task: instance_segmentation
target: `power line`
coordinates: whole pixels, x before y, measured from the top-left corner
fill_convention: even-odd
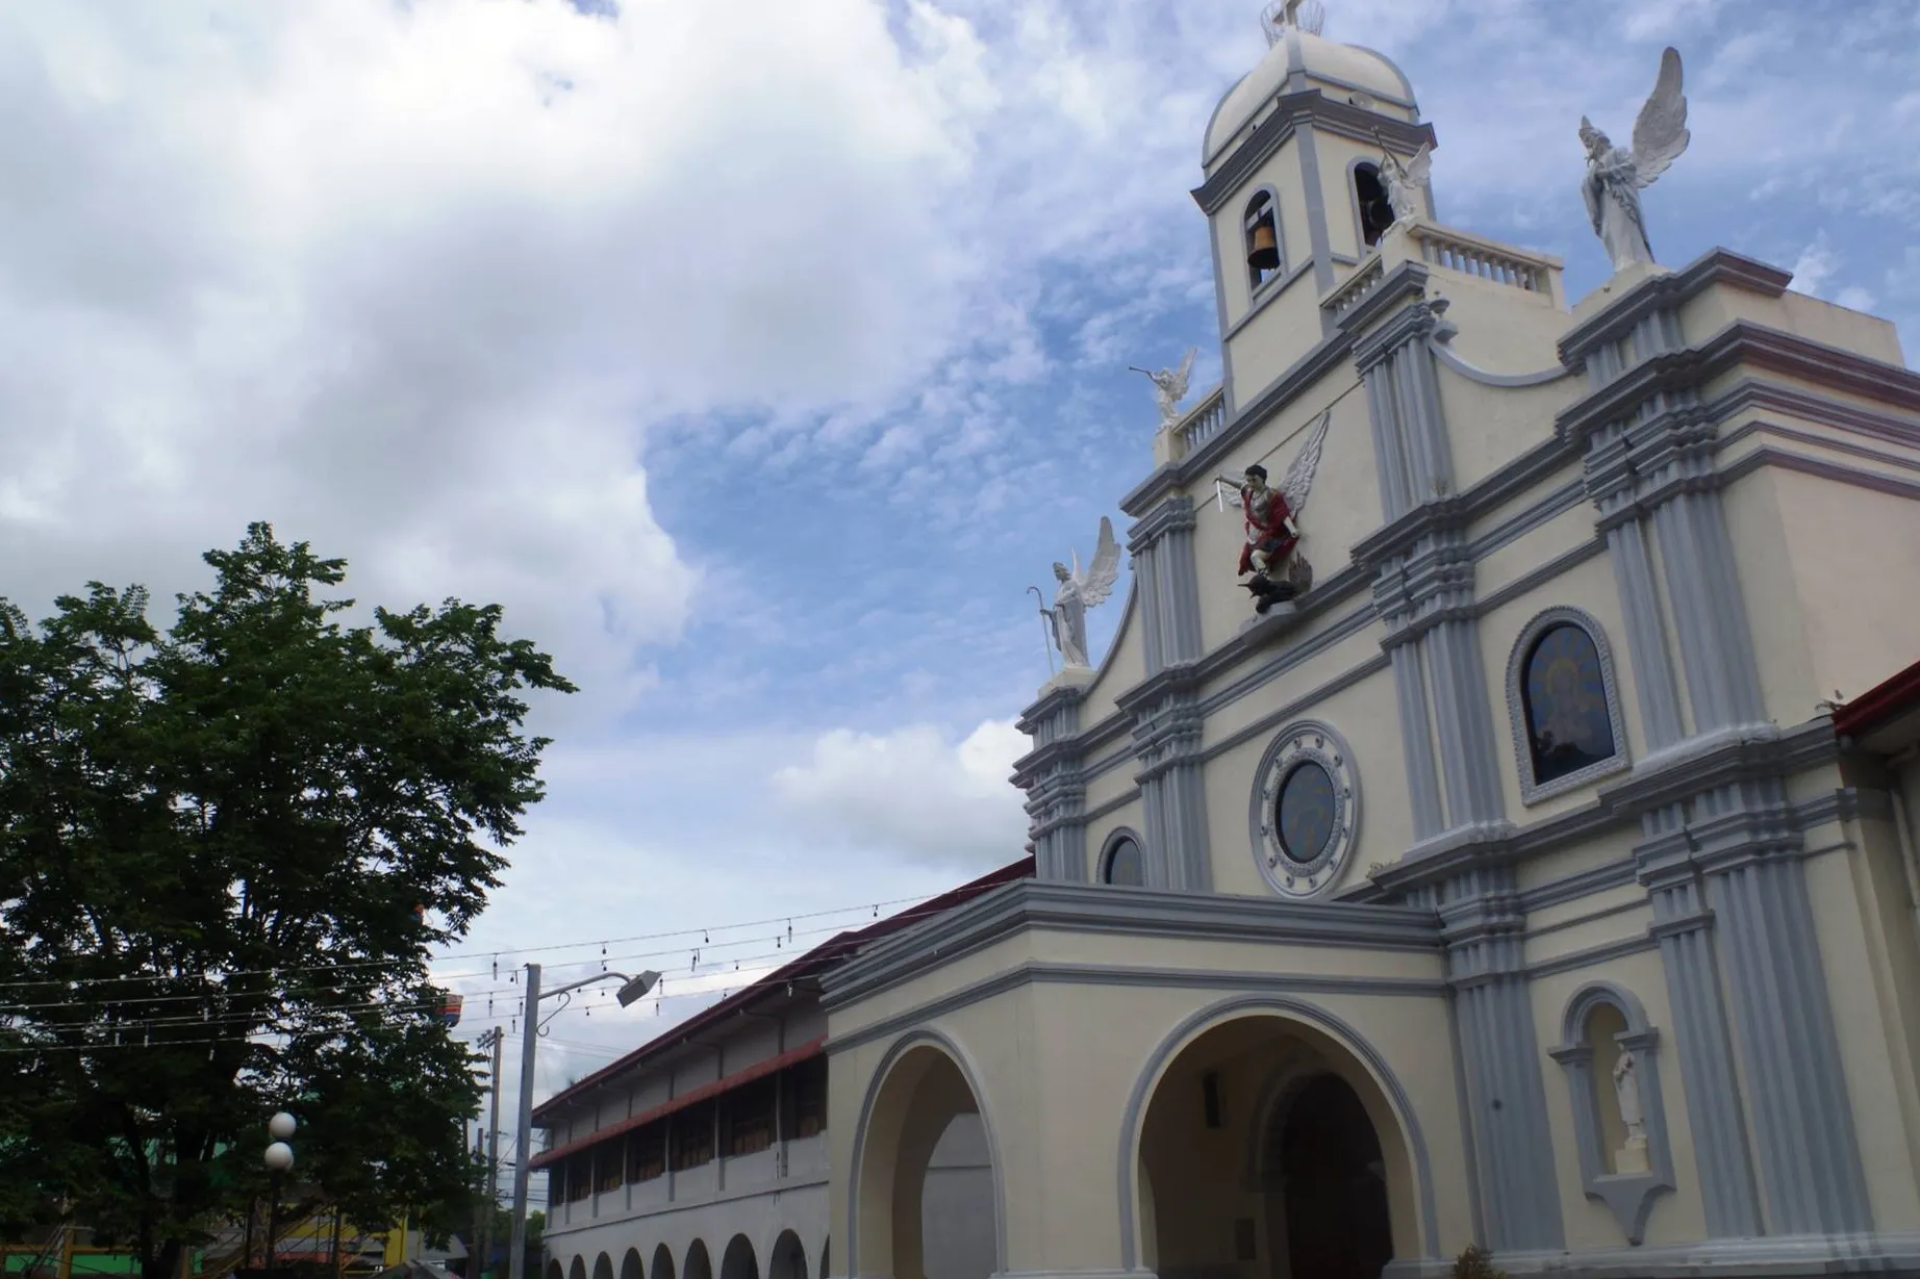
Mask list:
[[[613,938],[603,938],[531,947],[453,951],[427,957],[427,964],[453,959],[497,958],[605,946],[701,935],[706,946],[711,934],[872,910],[874,919],[884,907],[925,900],[921,897],[908,897],[770,917],[762,919]],[[54,986],[79,986],[130,982],[183,980],[341,970],[394,965],[399,960],[385,959],[343,960],[307,965],[277,965],[261,968],[223,970],[216,972],[180,974],[139,974],[94,978],[52,979],[0,983],[0,989]],[[675,953],[693,948],[689,946],[672,951],[652,953]],[[593,957],[577,962],[590,963]]]

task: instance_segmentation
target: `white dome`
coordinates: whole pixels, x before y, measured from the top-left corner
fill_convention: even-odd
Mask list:
[[[1290,76],[1302,76],[1301,88],[1319,88],[1338,100],[1349,101],[1363,94],[1360,104],[1404,120],[1418,114],[1409,80],[1392,61],[1377,52],[1357,46],[1338,43],[1289,25],[1259,64],[1224,96],[1207,128],[1202,157],[1203,166],[1212,164],[1258,112],[1288,87]]]

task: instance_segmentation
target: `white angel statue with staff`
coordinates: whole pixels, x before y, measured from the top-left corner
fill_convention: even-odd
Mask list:
[[[1097,549],[1090,564],[1082,571],[1076,551],[1072,555],[1072,567],[1057,561],[1052,568],[1059,583],[1053,607],[1040,610],[1050,625],[1054,641],[1066,668],[1086,668],[1090,666],[1085,620],[1087,610],[1104,602],[1110,595],[1118,575],[1120,554],[1110,519],[1102,516]]]
[[[1587,153],[1588,168],[1582,191],[1595,233],[1600,237],[1616,272],[1636,263],[1653,263],[1639,192],[1652,184],[1686,149],[1690,140],[1680,54],[1671,46],[1664,51],[1656,84],[1635,122],[1631,151],[1616,146],[1583,115],[1578,133]]]

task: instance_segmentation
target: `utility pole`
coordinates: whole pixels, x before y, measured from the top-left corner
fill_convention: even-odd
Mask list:
[[[503,1056],[503,1036],[496,1027],[487,1031],[478,1041],[478,1046],[491,1049],[490,1101],[489,1127],[484,1135],[483,1147],[486,1164],[485,1183],[480,1205],[478,1227],[476,1231],[478,1261],[470,1266],[468,1279],[483,1279],[485,1262],[490,1253],[490,1238],[497,1205],[498,1143],[501,1075]]]
[[[541,971],[541,965],[530,963],[525,966],[525,1007],[521,1025],[522,1045],[521,1073],[515,1142],[514,1195],[508,1261],[508,1279],[524,1279],[526,1235],[530,1170],[534,1074],[536,1062]]]

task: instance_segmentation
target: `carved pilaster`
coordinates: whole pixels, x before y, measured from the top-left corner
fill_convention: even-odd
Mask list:
[[[1193,542],[1196,512],[1191,498],[1183,494],[1171,495],[1130,529],[1128,543],[1133,562],[1146,673],[1150,676],[1174,664],[1195,660],[1202,654],[1199,597]]]
[[[1077,742],[1082,689],[1072,686],[1054,688],[1028,709],[1017,725],[1034,740],[1035,749],[1015,764],[1014,782],[1027,794],[1026,810],[1030,817],[1029,838],[1034,845],[1037,879],[1084,881],[1089,877],[1086,855],[1084,758]]]
[[[1135,778],[1142,795],[1145,822],[1146,886],[1186,891],[1208,891],[1212,887],[1210,854],[1201,757],[1203,718],[1187,667],[1172,669],[1132,690],[1123,699],[1123,708],[1132,718],[1137,767]]]
[[[1524,973],[1523,943],[1524,921],[1510,871],[1487,867],[1447,884],[1440,909],[1468,1099],[1470,1125],[1488,1245],[1495,1251],[1556,1251],[1564,1247],[1564,1229],[1533,1014]]]

